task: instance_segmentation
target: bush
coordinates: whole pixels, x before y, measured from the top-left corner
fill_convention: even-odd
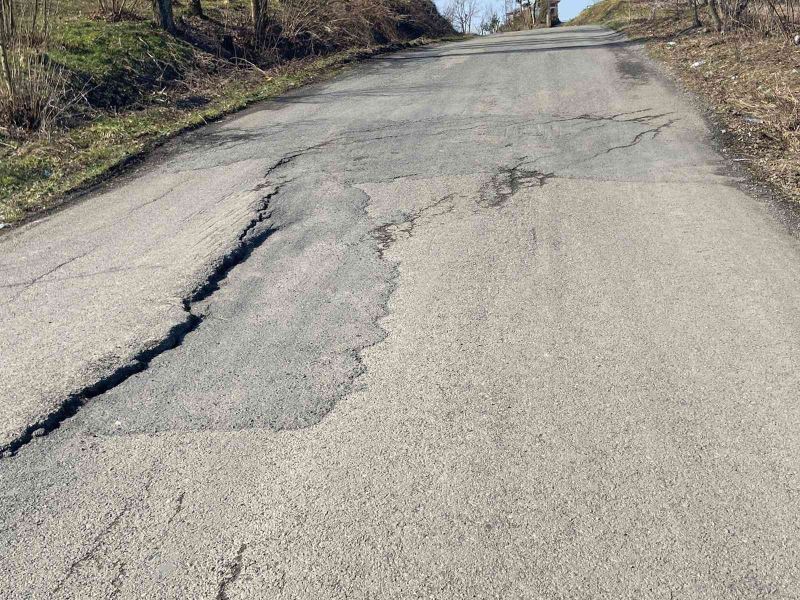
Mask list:
[[[438,12],[430,0],[283,0],[274,7],[273,29],[268,33],[270,40],[269,46],[282,57],[296,57],[323,53],[355,46],[390,43],[424,35],[434,36],[452,34],[452,27]]]
[[[52,123],[66,101],[67,86],[63,69],[51,61],[47,55],[50,39],[52,13],[47,4],[40,5],[39,0],[17,7],[12,0],[0,0],[0,123],[13,133],[16,129],[32,131],[45,129]]]
[[[48,60],[46,55],[36,49],[20,45],[11,45],[3,47],[3,90],[0,94],[0,122],[10,127],[29,131],[46,130],[52,124],[66,102],[67,94],[66,78],[62,69]]]
[[[111,21],[119,21],[136,13],[142,3],[140,0],[98,0],[99,14]]]

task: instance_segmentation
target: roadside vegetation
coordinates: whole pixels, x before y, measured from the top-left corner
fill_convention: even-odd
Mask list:
[[[705,100],[713,110],[723,132],[726,149],[733,159],[748,166],[758,178],[768,182],[783,195],[800,202],[800,45],[800,0],[678,0],[674,3],[655,0],[601,0],[581,13],[570,24],[601,24],[626,33],[632,39],[645,41],[651,55],[664,62],[683,84]]]
[[[0,228],[56,205],[65,194],[93,183],[176,133],[310,81],[333,74],[346,64],[384,50],[417,45],[452,35],[453,29],[428,0],[140,0],[0,0]]]

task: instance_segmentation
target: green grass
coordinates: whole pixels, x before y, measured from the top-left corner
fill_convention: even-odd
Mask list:
[[[80,19],[62,24],[56,31],[54,37],[54,49],[49,52],[50,59],[67,69],[74,75],[76,87],[85,89],[91,106],[99,108],[124,106],[137,100],[140,96],[182,76],[190,66],[194,50],[191,46],[159,30],[152,23],[126,21],[115,23]]]

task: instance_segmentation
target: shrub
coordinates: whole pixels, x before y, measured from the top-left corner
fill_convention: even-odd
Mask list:
[[[452,27],[438,12],[430,0],[283,0],[274,7],[273,28],[269,34],[271,38],[271,48],[284,57],[294,57],[321,53],[356,46],[391,43],[411,37],[443,35],[452,33]]]
[[[67,91],[66,78],[63,69],[49,59],[47,52],[50,42],[52,4],[42,3],[38,0],[19,6],[12,0],[0,0],[0,124],[12,132],[17,129],[31,131],[47,129],[65,104]]]
[[[0,122],[11,128],[17,128],[28,131],[47,130],[62,110],[67,98],[66,78],[62,69],[48,60],[46,54],[36,49],[20,45],[7,45],[3,44],[3,89],[0,95]]]
[[[98,0],[98,6],[100,14],[111,21],[119,21],[130,15],[135,13],[141,3],[139,0]]]

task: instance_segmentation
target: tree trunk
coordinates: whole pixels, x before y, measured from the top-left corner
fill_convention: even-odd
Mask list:
[[[723,24],[718,11],[717,4],[717,0],[708,0],[708,9],[714,23],[714,27],[716,31],[721,32],[723,28]]]
[[[8,56],[8,48],[10,36],[6,28],[5,19],[0,25],[0,62],[2,62],[2,68],[8,94],[10,99],[14,98],[15,92],[11,67]],[[0,14],[0,17],[6,18],[7,14]]]
[[[38,19],[39,11],[39,0],[34,0],[34,6],[31,24],[31,32],[35,34]]]
[[[699,17],[698,4],[698,0],[690,0],[692,6],[693,12],[693,27],[700,27],[702,24]]]
[[[748,6],[749,0],[738,0],[733,15],[733,21],[739,25],[741,17]]]
[[[188,15],[193,16],[204,18],[205,16],[202,9],[201,0],[190,0],[189,4]]]
[[[174,21],[172,5],[172,0],[153,0],[154,17],[157,25],[161,28],[170,33],[175,33],[176,30]]]
[[[253,24],[253,29],[257,47],[262,44],[264,36],[266,23],[265,20],[265,14],[266,0],[251,0],[251,16]]]
[[[549,20],[549,0],[540,0],[539,5],[539,15],[538,22],[541,24],[547,24]]]

